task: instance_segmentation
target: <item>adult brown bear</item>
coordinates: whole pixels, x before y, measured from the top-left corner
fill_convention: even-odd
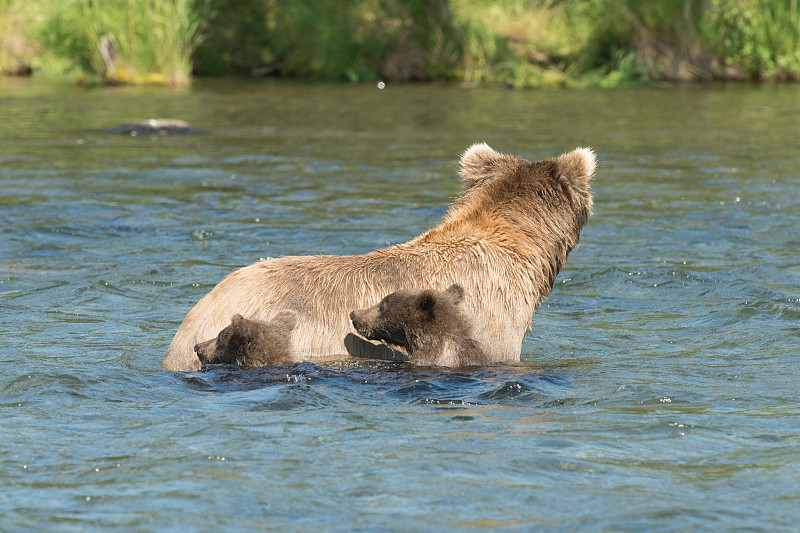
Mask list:
[[[296,360],[308,360],[336,354],[371,355],[371,344],[357,339],[349,319],[350,310],[368,307],[391,292],[412,287],[442,291],[457,282],[467,293],[461,309],[475,322],[474,337],[491,361],[518,362],[524,334],[541,299],[547,296],[592,209],[591,181],[596,165],[593,151],[582,147],[553,159],[535,162],[496,152],[483,143],[471,146],[461,158],[462,191],[439,225],[406,243],[354,256],[290,256],[258,262],[231,273],[191,309],[175,335],[162,364],[165,369],[184,371],[200,369],[200,362],[193,350],[196,344],[215,337],[237,313],[251,320],[270,320],[284,308],[297,312],[297,322],[291,337]]]

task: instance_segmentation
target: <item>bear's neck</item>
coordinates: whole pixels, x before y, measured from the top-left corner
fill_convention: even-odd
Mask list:
[[[424,366],[460,366],[461,354],[465,349],[468,338],[458,334],[442,333],[435,335],[429,335],[410,336],[408,340],[408,351],[409,357],[414,364]]]
[[[415,365],[426,366],[431,366],[438,365],[442,355],[445,344],[448,344],[444,338],[439,337],[433,338],[413,337],[409,339],[408,353],[410,359]]]
[[[571,250],[577,245],[581,228],[588,219],[589,209],[584,207],[574,210],[566,205],[552,211],[545,210],[534,202],[518,198],[512,198],[501,207],[484,213],[485,206],[467,204],[448,213],[440,224],[411,242],[442,247],[454,259],[459,256],[463,258],[478,257],[482,263],[492,262],[494,269],[510,278],[521,280],[520,275],[529,281],[532,300],[532,312],[543,298],[548,296]]]

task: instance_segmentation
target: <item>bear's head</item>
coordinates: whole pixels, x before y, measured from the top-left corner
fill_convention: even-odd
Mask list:
[[[353,311],[349,314],[353,325],[359,334],[368,339],[382,341],[401,346],[413,350],[421,342],[447,335],[459,335],[470,336],[469,326],[458,308],[458,304],[463,300],[464,290],[460,285],[454,284],[443,291],[415,289],[399,290],[386,296],[377,304],[369,308]]]
[[[216,338],[195,345],[195,351],[202,364],[218,363],[237,364],[241,366],[256,366],[286,360],[289,356],[289,339],[297,321],[297,314],[293,311],[285,310],[280,312],[270,321],[266,322],[244,318],[241,314],[234,315],[229,326],[220,331]]]
[[[476,143],[469,147],[462,156],[460,162],[460,174],[462,178],[462,198],[468,197],[473,192],[490,185],[500,189],[516,188],[521,184],[535,182],[545,182],[550,184],[549,189],[554,192],[560,189],[579,206],[591,209],[592,199],[590,191],[590,183],[596,168],[596,156],[590,148],[578,148],[553,159],[536,162],[531,162],[516,156],[500,153],[494,150],[485,143]]]

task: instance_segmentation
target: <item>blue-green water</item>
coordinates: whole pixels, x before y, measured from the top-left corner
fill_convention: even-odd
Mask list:
[[[440,86],[370,86],[201,81],[191,90],[77,88],[69,83],[0,80],[0,531],[749,531],[797,531],[800,523],[800,180],[800,86],[726,86],[606,91],[539,91],[471,90]],[[228,272],[260,258],[314,253],[353,254],[407,240],[435,224],[459,189],[455,163],[463,150],[476,140],[533,160],[587,145],[599,153],[594,212],[551,295],[534,316],[519,366],[494,367],[472,372],[416,372],[404,366],[321,367],[306,362],[288,367],[244,370],[221,367],[185,375],[159,370],[165,349],[189,308]],[[108,129],[150,117],[184,118],[205,134],[160,138],[114,135]]]

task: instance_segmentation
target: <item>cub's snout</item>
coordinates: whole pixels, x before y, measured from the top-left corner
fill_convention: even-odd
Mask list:
[[[377,317],[377,312],[373,312],[374,308],[351,310],[349,317],[352,324],[357,333],[363,337],[372,340],[380,340],[374,338],[373,331],[374,323]]]

